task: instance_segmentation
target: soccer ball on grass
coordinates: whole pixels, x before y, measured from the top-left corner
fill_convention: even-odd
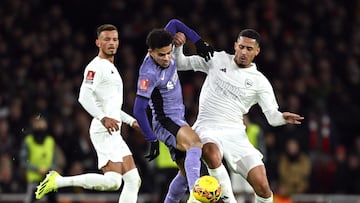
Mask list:
[[[214,203],[218,202],[222,194],[222,191],[221,186],[216,178],[212,176],[206,175],[201,177],[195,182],[195,183],[193,187],[193,195],[195,199],[203,203]]]

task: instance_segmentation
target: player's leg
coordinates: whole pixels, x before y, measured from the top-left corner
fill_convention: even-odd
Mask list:
[[[250,170],[247,177],[248,182],[252,185],[255,192],[255,202],[258,203],[271,203],[273,202],[273,198],[271,188],[270,188],[266,174],[266,170],[264,165],[258,165]]]
[[[103,159],[108,159],[114,161],[109,161],[108,164],[101,168],[104,174],[105,174],[114,172],[121,175],[124,183],[123,188],[120,195],[119,203],[137,203],[138,192],[141,184],[141,180],[131,152],[127,145],[120,134],[116,137],[113,135],[110,137],[114,137],[110,139],[111,143],[106,144],[111,147],[109,151],[108,149],[108,154],[100,159],[100,155],[98,154],[99,159],[99,163],[101,163]]]
[[[115,162],[109,161],[105,166],[101,168],[104,174],[105,175],[100,174],[90,173],[81,175],[65,177],[60,176],[56,176],[55,181],[55,185],[59,188],[63,187],[72,186],[82,187],[88,189],[103,191],[115,191],[119,189],[123,180],[124,184],[123,189],[120,196],[119,203],[136,203],[139,189],[141,183],[141,179],[133,159],[132,155],[128,155],[124,157],[122,162]]]
[[[187,179],[186,178],[179,170],[178,174],[175,177],[170,184],[169,187],[168,193],[166,195],[166,199],[165,197],[164,203],[179,203],[185,194],[188,189]]]
[[[242,156],[241,159],[234,159],[233,155],[226,154],[225,157],[226,160],[229,160],[228,164],[235,172],[240,174],[244,176],[249,183],[253,187],[255,194],[255,203],[272,203],[273,201],[272,193],[267,179],[265,167],[262,161],[262,156],[259,151],[252,147],[243,147],[242,151],[247,151],[249,155]]]
[[[213,176],[218,179],[219,182],[222,188],[222,199],[225,203],[229,202],[232,203],[236,203],[236,200],[232,190],[231,181],[228,173],[225,167],[222,162],[222,156],[218,147],[215,143],[208,142],[203,145],[203,158],[206,164],[208,169],[209,175]]]
[[[126,171],[123,166],[123,157],[127,162],[126,156],[130,155],[131,159],[131,153],[126,144],[123,140],[119,132],[110,136],[105,133],[97,133],[91,134],[91,139],[97,153],[98,159],[98,166],[103,172],[103,174],[91,173],[73,176],[63,177],[55,171],[51,171],[39,185],[36,192],[36,198],[41,199],[46,194],[52,191],[57,191],[59,188],[72,186],[101,191],[115,191],[119,189],[122,183],[123,175]],[[135,163],[129,166],[135,168]],[[138,175],[137,169],[134,176]],[[107,135],[106,139],[103,138]]]
[[[172,160],[175,161],[179,169],[179,172],[174,178],[170,184],[165,198],[164,203],[179,203],[183,197],[188,188],[187,180],[185,175],[184,162],[186,156],[186,152],[185,150],[181,151],[180,150],[176,148],[177,143],[176,138],[173,133],[177,134],[179,127],[176,128],[178,129],[171,132],[161,126],[156,126],[155,129],[157,129],[156,133],[159,140],[161,141],[168,147]]]
[[[201,161],[202,149],[202,144],[199,137],[198,136],[189,126],[185,125],[180,128],[177,133],[176,139],[177,143],[177,149],[184,151],[186,151],[186,155],[184,163],[184,167],[186,174],[189,190],[191,191],[192,188],[195,182],[200,176]]]
[[[229,175],[225,167],[222,162],[223,156],[223,151],[229,147],[223,144],[228,136],[228,131],[224,128],[213,126],[208,126],[206,127],[195,127],[195,130],[198,134],[203,144],[203,159],[206,164],[208,169],[209,175],[213,176],[218,179],[219,183],[221,184],[222,190],[222,200],[227,203],[236,203],[235,197],[232,191],[231,183]],[[232,142],[232,137],[228,138],[228,142]]]
[[[124,183],[122,191],[119,199],[119,203],[136,203],[137,201],[138,193],[141,183],[141,179],[137,169],[133,158],[132,155],[128,155],[123,158],[123,162],[113,163],[113,168],[109,168],[110,172],[112,170],[122,169],[119,171],[122,175],[122,178]]]
[[[45,179],[41,182],[37,188],[36,195],[36,199],[40,199],[46,194],[50,192],[56,191],[60,188],[67,187],[82,187],[86,189],[90,189],[102,191],[114,191],[119,189],[121,185],[122,179],[122,175],[119,173],[110,171],[103,174],[91,173],[73,176],[64,177],[59,174],[55,171],[50,171],[47,175]]]
[[[201,152],[202,144],[199,138],[196,133],[192,130],[184,120],[178,120],[174,121],[169,119],[166,123],[166,126],[162,126],[165,124],[155,124],[155,133],[159,139],[169,147],[170,151],[172,147],[183,152],[186,152],[186,156],[183,164],[179,165],[184,169],[186,176],[189,191],[191,191],[194,184],[196,180],[200,177],[201,159]]]
[[[232,171],[229,171],[233,191],[236,199],[238,203],[253,202],[254,202],[255,195],[254,197],[254,191],[252,187],[245,178],[241,175]]]

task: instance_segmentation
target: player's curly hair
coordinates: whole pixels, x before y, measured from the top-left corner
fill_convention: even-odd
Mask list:
[[[161,48],[169,45],[172,44],[173,38],[172,34],[168,31],[163,29],[154,29],[147,35],[146,42],[147,46],[151,49]]]

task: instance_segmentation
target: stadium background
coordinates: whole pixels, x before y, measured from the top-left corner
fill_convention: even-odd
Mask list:
[[[301,148],[312,159],[312,173],[310,179],[310,187],[304,194],[339,194],[360,195],[360,120],[356,118],[360,113],[360,60],[360,1],[310,0],[283,1],[269,0],[260,1],[212,0],[181,1],[169,0],[95,1],[76,0],[72,1],[2,0],[0,6],[0,147],[1,156],[0,198],[6,194],[22,194],[27,187],[18,160],[19,149],[23,136],[29,129],[29,117],[34,113],[40,113],[48,118],[51,131],[65,155],[62,171],[64,175],[96,171],[96,158],[88,137],[89,116],[76,101],[84,67],[97,52],[94,42],[96,27],[103,23],[112,23],[119,27],[120,41],[119,53],[116,58],[116,64],[123,78],[125,91],[124,110],[131,114],[135,93],[138,68],[146,52],[145,38],[150,29],[162,27],[172,18],[178,18],[194,29],[217,50],[223,50],[233,53],[233,42],[241,29],[249,27],[258,30],[263,38],[262,51],[256,60],[260,70],[267,76],[273,85],[281,110],[296,112],[305,116],[305,122],[301,126],[270,128],[258,107],[253,107],[249,117],[262,128],[265,137],[273,135],[277,144],[265,152],[265,157],[282,153],[287,138],[292,137],[299,141]],[[144,182],[139,193],[152,196],[158,193],[154,188],[154,179],[157,173],[155,163],[149,163],[142,157],[147,151],[147,144],[141,135],[124,126],[123,134],[133,152]],[[187,108],[186,117],[191,124],[196,116],[198,95],[204,75],[197,73],[181,73],[180,78],[183,85],[185,104]],[[340,167],[335,156],[346,151],[347,174],[339,177],[336,172]],[[276,155],[274,161],[268,164],[269,178],[272,183],[278,182],[276,171]],[[71,188],[63,191],[88,194],[92,192]],[[190,54],[194,52],[193,46],[188,43],[186,51]],[[11,168],[10,172],[4,169],[5,164]]]

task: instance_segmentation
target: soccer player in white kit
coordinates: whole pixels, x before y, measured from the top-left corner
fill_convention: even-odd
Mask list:
[[[59,188],[71,186],[75,186],[102,191],[115,191],[119,189],[123,180],[124,184],[118,203],[136,203],[141,180],[130,150],[120,134],[122,121],[137,129],[140,129],[135,119],[121,110],[123,102],[123,82],[117,69],[114,65],[114,57],[119,46],[118,31],[114,25],[109,24],[105,24],[97,27],[97,35],[96,44],[99,49],[99,53],[86,67],[84,73],[84,78],[81,86],[78,100],[87,112],[93,116],[90,128],[90,137],[93,145],[96,150],[98,158],[98,167],[104,174],[89,173],[81,175],[65,177],[61,176],[55,171],[51,171],[47,176],[40,184],[36,192],[36,198],[40,199],[47,193],[51,191],[55,191]]]
[[[300,115],[288,112],[283,112],[278,111],[278,106],[273,89],[269,81],[262,73],[258,71],[256,65],[253,61],[260,51],[260,36],[255,30],[249,29],[242,30],[234,44],[235,53],[234,55],[223,52],[215,52],[211,60],[207,62],[200,56],[185,56],[182,50],[182,46],[175,48],[174,53],[176,60],[178,70],[181,71],[191,70],[205,72],[207,76],[202,87],[199,100],[199,113],[193,127],[200,137],[203,144],[203,157],[208,168],[209,174],[217,178],[222,186],[224,202],[237,203],[231,189],[231,184],[229,176],[225,168],[222,163],[223,156],[231,170],[242,175],[252,186],[255,192],[255,197],[256,203],[268,203],[273,202],[272,192],[267,179],[265,166],[262,160],[263,156],[249,141],[247,137],[243,120],[243,115],[247,113],[252,106],[258,102],[269,124],[273,126],[278,126],[288,124],[300,124],[304,118]],[[181,32],[174,36],[174,43],[183,43],[185,39]]]

